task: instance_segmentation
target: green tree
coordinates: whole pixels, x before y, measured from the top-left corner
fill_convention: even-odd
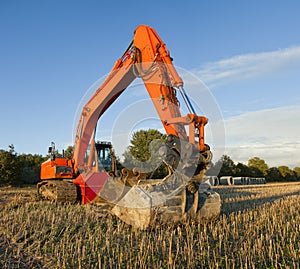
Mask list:
[[[249,172],[248,176],[256,178],[254,177],[263,177],[265,176],[261,170],[256,167],[252,166],[249,166],[251,167],[247,167],[249,168]]]
[[[131,145],[129,147],[129,153],[136,159],[142,162],[149,160],[151,156],[150,149],[152,141],[159,140],[165,142],[166,136],[158,131],[159,130],[152,129],[148,129],[150,130],[141,130],[134,133],[133,134],[132,138],[130,141]]]
[[[278,169],[281,175],[284,179],[284,181],[295,181],[296,179],[296,177],[293,171],[289,167],[285,166],[279,166]]]
[[[74,146],[68,146],[64,151],[64,156],[69,159],[72,159],[73,157]]]
[[[248,166],[244,164],[239,162],[236,166],[235,173],[236,171],[235,176],[241,177],[245,177],[249,176],[251,172],[250,171],[249,167]]]
[[[29,184],[33,184],[38,182],[40,177],[40,167],[41,163],[45,161],[47,158],[40,155],[34,154],[35,155],[29,154],[22,154],[18,156],[18,161],[20,169],[20,177],[19,182],[22,183]]]
[[[236,172],[236,168],[235,164],[231,158],[227,155],[224,155],[215,163],[214,168],[216,171],[220,171],[219,174],[220,178],[222,176],[234,176]]]
[[[262,176],[266,176],[269,169],[268,165],[265,162],[265,161],[257,157],[254,157],[248,160],[248,166],[251,170],[252,176],[258,176],[256,177]],[[260,172],[262,173],[259,173]]]
[[[268,171],[266,177],[266,178],[268,182],[277,181],[283,181],[284,179],[281,174],[277,167],[271,167]]]
[[[134,167],[138,167],[143,169],[151,174],[153,178],[160,178],[165,176],[167,172],[166,167],[162,163],[158,155],[158,149],[164,144],[166,139],[166,135],[162,134],[158,130],[151,129],[147,130],[140,130],[134,133],[130,142],[130,145],[127,150],[123,153],[124,159],[123,166],[129,169],[133,169]]]
[[[10,145],[8,151],[4,150],[0,150],[0,185],[17,185],[28,184],[36,183],[39,179],[40,166],[42,162],[46,160],[47,157],[42,157],[41,155],[23,154],[19,155],[16,153],[13,145]]]
[[[9,149],[9,151],[1,150],[0,151],[0,184],[3,185],[14,185],[18,184],[19,177],[20,171],[20,166],[18,161],[18,157],[14,150],[14,146],[10,144]]]
[[[300,167],[295,167],[293,170],[295,175],[298,181],[299,179],[300,181]]]
[[[9,148],[9,153],[17,155],[16,154],[15,149],[13,144],[12,144],[8,146]]]

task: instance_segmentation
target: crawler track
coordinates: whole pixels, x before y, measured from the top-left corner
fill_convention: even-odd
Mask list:
[[[71,182],[70,181],[56,180],[46,180],[48,181],[43,181],[37,184],[38,192],[39,196],[45,199],[61,203],[71,202],[72,203],[77,201],[78,197],[77,190],[77,186]]]

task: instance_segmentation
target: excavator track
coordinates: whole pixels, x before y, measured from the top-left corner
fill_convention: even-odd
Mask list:
[[[37,186],[38,190],[38,194],[41,198],[49,200],[54,202],[65,203],[69,202],[72,203],[76,202],[78,198],[77,186],[71,182],[70,181],[58,180],[47,180],[40,182]]]

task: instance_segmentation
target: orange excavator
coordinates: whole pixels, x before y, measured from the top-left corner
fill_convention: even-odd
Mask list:
[[[113,68],[103,83],[95,92],[89,101],[83,107],[77,128],[74,146],[73,158],[56,157],[54,142],[49,149],[50,159],[41,165],[41,180],[38,184],[38,194],[44,198],[60,202],[72,202],[79,201],[83,204],[96,203],[106,207],[110,212],[132,226],[143,229],[158,221],[165,222],[186,220],[190,219],[197,221],[213,218],[219,215],[221,203],[220,196],[203,183],[203,177],[209,165],[212,155],[209,147],[204,141],[204,127],[208,121],[206,117],[197,115],[183,87],[183,82],[172,63],[169,50],[153,28],[141,24],[135,31],[133,40],[121,58],[117,60]],[[112,145],[107,142],[96,142],[96,129],[99,118],[121,94],[137,77],[143,81],[167,135],[166,143],[159,148],[158,153],[162,163],[167,166],[169,174],[161,179],[151,179],[148,174],[137,167],[131,170],[124,167],[120,172],[116,170]],[[182,116],[177,96],[179,92],[188,110],[188,114]]]

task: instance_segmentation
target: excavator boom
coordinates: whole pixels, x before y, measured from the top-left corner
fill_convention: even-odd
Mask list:
[[[75,143],[74,156],[73,160],[78,169],[84,168],[84,157],[96,125],[98,120],[107,109],[136,78],[142,79],[164,127],[167,134],[175,136],[182,140],[187,140],[190,135],[190,142],[194,144],[202,151],[206,149],[204,142],[204,126],[208,121],[206,117],[196,115],[189,100],[184,92],[182,80],[173,66],[169,51],[154,29],[144,25],[140,25],[134,33],[134,38],[131,44],[121,58],[117,60],[112,70],[103,83],[84,107],[82,111],[76,134]],[[182,93],[192,114],[182,118],[176,93],[177,89]],[[195,142],[195,131],[197,128],[201,132],[199,146]],[[193,127],[196,127],[187,135],[184,125],[189,124]]]

